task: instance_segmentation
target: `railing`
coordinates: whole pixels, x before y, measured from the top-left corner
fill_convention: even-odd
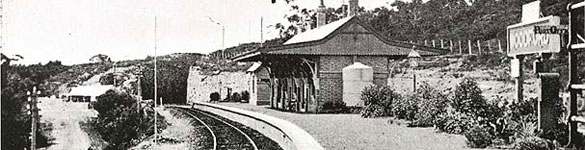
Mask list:
[[[575,147],[578,141],[577,136],[578,132],[583,132],[578,129],[578,123],[585,124],[585,116],[578,116],[577,101],[577,96],[580,91],[585,90],[585,84],[579,84],[580,81],[578,77],[577,64],[580,60],[577,60],[576,53],[585,51],[585,39],[582,38],[585,36],[585,30],[583,27],[583,23],[585,23],[585,18],[582,16],[585,15],[585,2],[581,2],[574,4],[569,4],[568,8],[569,14],[569,31],[568,46],[567,46],[569,53],[569,81],[568,90],[570,95],[569,112],[568,123],[569,121],[569,132],[570,130],[569,141],[567,147]]]

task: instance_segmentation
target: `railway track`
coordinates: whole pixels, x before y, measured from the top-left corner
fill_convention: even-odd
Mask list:
[[[172,107],[172,109],[176,110],[190,118],[194,119],[193,124],[197,129],[204,130],[205,132],[200,133],[202,138],[203,138],[197,149],[203,149],[222,150],[226,149],[230,150],[234,149],[241,150],[259,150],[258,146],[254,140],[258,140],[258,133],[251,132],[249,128],[242,127],[243,125],[230,121],[215,115],[200,110],[177,107]],[[272,148],[261,148],[264,149],[274,149]],[[259,140],[263,141],[262,139]]]

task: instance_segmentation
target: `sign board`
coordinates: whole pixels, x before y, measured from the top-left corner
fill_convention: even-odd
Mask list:
[[[507,37],[508,41],[507,45],[508,49],[508,55],[512,57],[518,55],[522,55],[540,53],[556,53],[560,52],[561,43],[559,34],[535,34],[534,26],[556,26],[560,25],[560,17],[556,16],[547,16],[549,17],[540,18],[534,21],[530,22],[524,22],[517,24],[512,25],[507,27]]]
[[[540,11],[540,1],[535,1],[530,3],[522,5],[522,15],[521,22],[531,22],[536,20],[539,19]]]
[[[515,59],[517,58],[510,60],[511,64],[511,72],[510,76],[514,78],[516,78],[520,76],[520,63],[519,59]]]

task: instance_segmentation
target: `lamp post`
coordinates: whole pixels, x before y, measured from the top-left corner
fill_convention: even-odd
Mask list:
[[[412,50],[410,52],[407,57],[409,60],[410,64],[413,69],[413,92],[416,92],[416,67],[418,66],[418,62],[420,58],[422,58],[420,54],[415,50],[416,48],[416,46],[413,46]]]
[[[216,24],[220,26],[221,26],[222,30],[222,45],[220,49],[226,48],[225,47],[225,26],[222,24],[213,20],[211,17],[207,16],[211,22]],[[221,53],[222,57],[223,57],[223,55],[224,51],[222,50],[221,49],[222,55]]]

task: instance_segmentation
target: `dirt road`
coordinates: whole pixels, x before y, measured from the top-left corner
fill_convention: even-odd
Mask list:
[[[50,134],[55,140],[51,142],[55,144],[48,147],[48,150],[85,150],[89,148],[91,142],[88,136],[80,127],[79,122],[84,120],[89,117],[96,116],[97,114],[96,110],[91,110],[87,108],[87,103],[80,103],[64,102],[60,99],[44,98],[39,98],[43,102],[38,104],[38,107],[41,109],[40,114],[42,115],[41,122],[47,122],[52,124],[53,129]]]

